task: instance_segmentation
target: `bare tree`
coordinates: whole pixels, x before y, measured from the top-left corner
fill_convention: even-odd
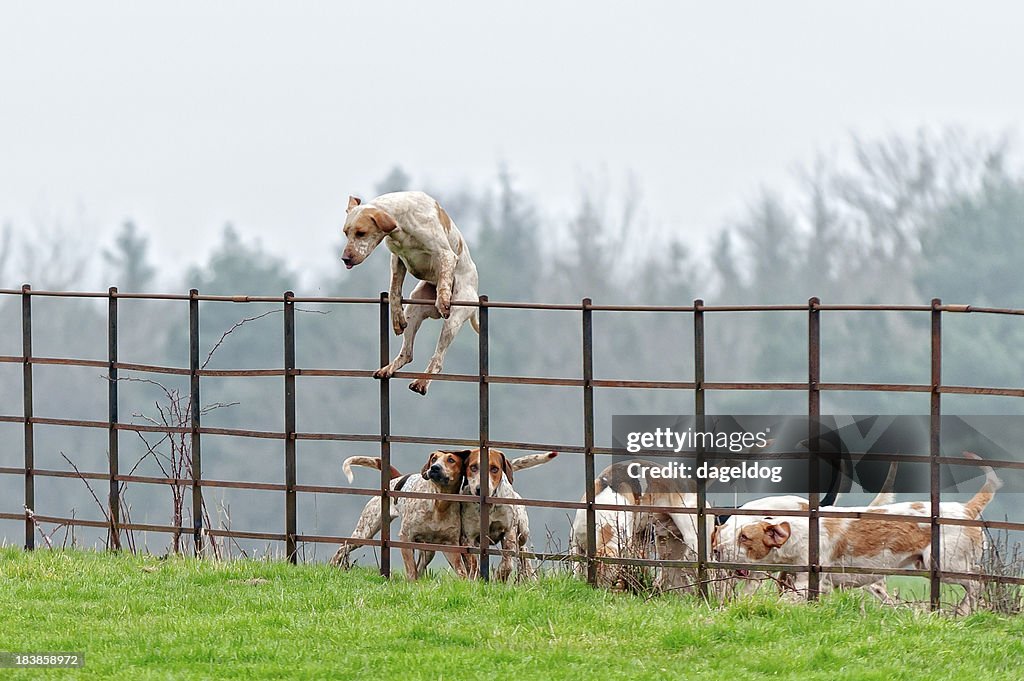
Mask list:
[[[145,452],[135,463],[127,475],[132,475],[147,458],[154,461],[168,481],[172,497],[171,517],[174,530],[172,537],[172,553],[181,553],[181,531],[184,515],[186,492],[191,486],[192,447],[191,434],[187,431],[192,419],[191,395],[167,386],[155,380],[126,377],[117,380],[143,383],[154,386],[162,392],[163,399],[155,403],[156,416],[150,416],[142,412],[132,413],[134,417],[163,430],[158,439],[151,440],[143,432],[135,431],[145,447]],[[213,403],[200,408],[200,416],[225,407],[233,406],[238,403]],[[212,535],[207,535],[213,557],[220,557],[220,550]],[[204,498],[202,508],[205,528],[212,526]],[[120,488],[125,491],[126,483]]]
[[[185,517],[187,491],[191,489],[192,445],[190,428],[193,407],[189,393],[166,385],[156,380],[128,376],[117,380],[146,384],[157,388],[161,396],[154,404],[154,413],[136,412],[131,415],[158,429],[158,437],[154,438],[141,431],[135,431],[146,449],[127,474],[132,476],[147,459],[156,463],[171,490],[171,518],[173,527],[171,551],[176,554],[182,551],[182,528]],[[232,334],[244,325],[281,312],[279,308],[236,321],[224,331],[208,352],[200,368],[205,369]],[[235,406],[238,402],[216,402],[199,406],[199,415],[203,416],[218,410]],[[213,535],[206,533],[206,539],[211,553],[216,559],[225,556],[225,548],[217,543]],[[214,527],[205,497],[202,502],[203,526],[209,528]],[[217,516],[230,523],[230,516],[225,506]],[[315,310],[296,310],[300,312],[327,313]],[[122,493],[122,504],[126,503]],[[123,492],[127,485],[122,485]]]

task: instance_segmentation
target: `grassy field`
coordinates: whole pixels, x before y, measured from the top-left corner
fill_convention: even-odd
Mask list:
[[[836,594],[815,605],[783,604],[762,595],[718,610],[687,597],[665,596],[650,600],[594,590],[565,576],[517,586],[470,583],[443,576],[412,584],[399,578],[388,583],[366,570],[342,572],[321,566],[295,567],[280,563],[243,561],[223,563],[86,553],[1,549],[0,560],[0,651],[84,651],[85,669],[0,674],[73,678],[266,678],[555,679],[664,678],[841,680],[846,679],[1019,679],[1024,673],[1024,618],[1008,618],[982,613],[960,620],[883,608],[857,594]]]

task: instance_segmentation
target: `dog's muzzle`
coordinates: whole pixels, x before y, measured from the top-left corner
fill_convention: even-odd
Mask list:
[[[447,477],[445,474],[443,469],[440,464],[433,464],[428,470],[426,477],[428,479],[437,482],[447,482]]]

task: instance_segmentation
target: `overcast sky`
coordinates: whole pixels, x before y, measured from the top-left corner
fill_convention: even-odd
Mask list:
[[[156,258],[165,274],[199,258],[188,254],[190,241],[202,253],[214,245],[226,220],[293,262],[320,269],[330,264],[348,193],[366,193],[396,163],[433,186],[484,185],[502,160],[555,219],[571,206],[585,177],[605,176],[620,189],[631,172],[643,188],[647,214],[666,228],[699,238],[716,230],[762,187],[783,184],[796,164],[843,143],[850,132],[871,135],[953,123],[977,132],[1017,132],[1024,112],[1022,6],[1016,3],[888,2],[621,3],[565,2],[419,2],[327,3],[211,2],[139,3],[11,2],[0,5],[0,217],[22,232],[59,218],[105,240],[129,216],[152,235]]]

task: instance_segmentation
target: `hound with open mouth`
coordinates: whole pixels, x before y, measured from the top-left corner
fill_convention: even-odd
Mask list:
[[[929,569],[931,561],[931,532],[930,503],[918,501],[841,509],[864,514],[854,518],[825,518],[818,520],[822,563],[829,566],[863,568],[897,569],[902,568]],[[730,550],[742,560],[758,563],[785,565],[808,565],[808,517],[779,515],[749,516],[740,523]],[[955,573],[978,573],[987,542],[981,527],[942,524],[940,528],[941,565],[943,570]],[[977,520],[1002,484],[990,466],[980,466],[985,473],[985,483],[969,502],[941,502],[940,518]],[[864,587],[877,583],[879,575],[834,572],[823,575],[821,589]],[[980,590],[979,582],[968,578],[948,579],[964,587],[965,595],[957,607],[959,613],[968,614],[975,608]],[[887,514],[906,516],[920,516],[920,522],[885,520]],[[795,577],[795,588],[799,591],[808,589],[806,572]],[[888,600],[886,592],[868,588],[880,598]],[[965,451],[965,456],[977,460],[977,455]]]

